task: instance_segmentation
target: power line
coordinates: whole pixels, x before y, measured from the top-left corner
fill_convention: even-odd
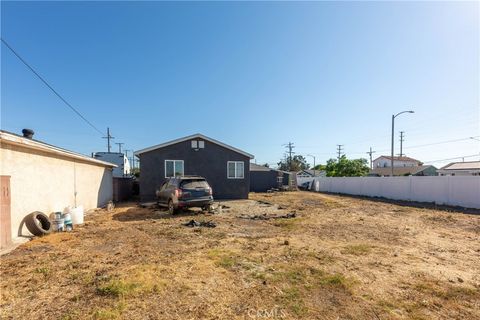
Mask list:
[[[426,161],[423,163],[432,163],[446,161],[460,159],[474,157],[480,157],[480,154],[477,154],[473,155],[469,155],[457,157],[444,159],[434,160],[430,161]]]
[[[103,135],[103,132],[101,131],[94,125],[88,120],[76,109],[67,101],[41,76],[15,51],[2,37],[1,39],[2,43],[26,66],[58,97],[60,99],[74,112],[80,117],[90,126],[95,130],[101,134]]]

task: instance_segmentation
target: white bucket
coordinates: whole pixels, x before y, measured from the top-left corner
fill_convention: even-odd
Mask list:
[[[79,206],[75,208],[71,208],[70,212],[73,224],[75,225],[78,224],[83,224],[84,222],[84,213],[83,206]]]

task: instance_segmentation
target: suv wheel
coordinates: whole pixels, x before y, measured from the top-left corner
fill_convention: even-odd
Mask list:
[[[175,208],[172,200],[169,200],[168,203],[168,209],[169,213],[173,215],[174,214],[175,214],[177,210]]]

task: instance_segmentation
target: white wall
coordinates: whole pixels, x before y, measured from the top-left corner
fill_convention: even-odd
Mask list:
[[[394,167],[409,167],[418,166],[419,164],[415,161],[398,160],[394,160]],[[380,158],[373,161],[373,166],[374,168],[379,167],[391,167],[391,160],[384,158]]]
[[[338,193],[376,197],[383,197],[388,199],[412,201],[425,202],[433,202],[440,205],[449,205],[480,209],[480,177],[470,176],[408,176],[406,177],[337,177],[315,178],[312,187],[314,191]]]
[[[299,177],[298,174],[296,178],[297,182],[297,186],[299,186],[304,183],[306,182],[310,182],[314,180],[314,177]]]
[[[102,165],[89,163],[25,148],[2,143],[0,150],[0,174],[10,176],[12,237],[30,234],[25,226],[20,230],[21,223],[25,216],[34,211],[40,211],[48,215],[53,212],[62,210],[67,206],[81,205],[87,210],[105,205],[108,201],[112,200],[113,192],[112,169]],[[75,190],[77,193],[75,198]]]

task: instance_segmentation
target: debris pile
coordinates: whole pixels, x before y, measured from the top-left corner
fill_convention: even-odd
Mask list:
[[[283,215],[267,215],[267,214],[248,216],[250,215],[242,215],[237,217],[243,219],[257,220],[261,220],[280,219],[288,219],[297,217],[295,212],[291,212]]]
[[[210,221],[204,222],[206,221],[200,221],[200,222],[192,219],[188,222],[183,224],[184,226],[189,227],[202,227],[215,228],[216,226],[216,224],[214,222]]]

